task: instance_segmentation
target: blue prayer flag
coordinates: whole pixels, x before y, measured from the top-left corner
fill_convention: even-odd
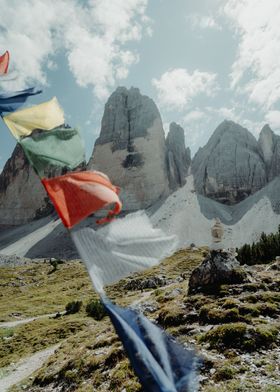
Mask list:
[[[5,92],[0,94],[0,115],[5,112],[12,112],[16,110],[21,106],[24,104],[28,97],[34,95],[38,94],[42,92],[42,90],[37,90],[34,88],[29,88],[24,90],[13,92]]]
[[[170,336],[142,315],[131,309],[125,309],[111,303],[107,298],[103,297],[102,301],[129,358],[132,366],[140,381],[145,392],[195,392],[198,388],[196,369],[198,364],[198,359],[193,350],[187,349],[177,342]]]

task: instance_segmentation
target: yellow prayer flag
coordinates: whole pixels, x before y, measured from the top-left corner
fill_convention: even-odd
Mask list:
[[[3,117],[4,121],[16,139],[18,139],[21,137],[30,135],[35,129],[45,130],[47,131],[59,126],[65,123],[64,114],[62,109],[60,106],[56,97],[53,97],[50,101],[28,108],[14,112]]]

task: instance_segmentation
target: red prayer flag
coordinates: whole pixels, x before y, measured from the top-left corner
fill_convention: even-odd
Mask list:
[[[0,57],[0,75],[6,74],[8,72],[9,60],[9,52],[7,51],[1,56]]]
[[[111,220],[121,211],[122,205],[118,196],[119,188],[113,185],[105,174],[95,171],[84,171],[80,172],[74,172],[48,179],[43,177],[42,182],[60,217],[64,225],[69,229],[93,213],[111,204],[115,204],[114,208],[108,214],[105,218],[101,219],[98,223],[103,223]]]

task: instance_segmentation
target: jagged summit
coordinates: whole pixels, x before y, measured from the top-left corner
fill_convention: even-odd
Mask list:
[[[252,145],[254,145],[256,141],[255,137],[251,134],[248,130],[237,123],[231,120],[223,120],[214,131],[210,138],[205,147],[215,144],[219,141],[226,137],[230,137],[231,139],[232,140],[236,140],[237,142],[240,137],[246,142]]]
[[[227,204],[233,204],[242,200],[251,194],[262,188],[267,182],[267,176],[264,162],[260,155],[257,141],[251,133],[245,128],[231,121],[224,120],[216,129],[206,145],[198,151],[193,160],[192,167],[192,171],[194,175],[196,191],[206,196]]]
[[[261,154],[264,160],[266,165],[267,177],[268,181],[274,180],[272,179],[280,175],[280,136],[275,134],[267,123],[262,129],[260,133],[258,143]]]
[[[268,124],[266,124],[262,129],[259,136],[258,143],[263,157],[265,162],[269,164],[273,155],[274,142],[275,136],[273,132]]]
[[[178,188],[179,186],[183,186],[186,182],[185,178],[188,172],[189,167],[191,162],[190,150],[188,147],[186,150],[185,142],[184,129],[179,125],[172,121],[169,128],[169,132],[166,139],[167,157],[168,172],[170,188],[173,190]]]
[[[105,105],[105,108],[101,124],[101,130],[100,135],[96,140],[95,145],[102,145],[109,142],[113,142],[112,148],[116,150],[119,149],[134,148],[128,145],[134,138],[147,136],[147,131],[153,124],[156,119],[161,117],[156,105],[152,99],[146,96],[141,94],[139,89],[132,87],[128,89],[125,87],[118,87],[111,95]]]
[[[101,170],[109,175],[110,179],[121,187],[122,191],[121,196],[125,210],[135,210],[148,207],[160,198],[168,194],[169,190],[166,157],[166,152],[164,132],[161,117],[157,107],[152,99],[140,93],[139,89],[119,87],[109,98],[106,104],[101,126],[100,136],[96,141],[92,157],[88,165],[89,169]]]

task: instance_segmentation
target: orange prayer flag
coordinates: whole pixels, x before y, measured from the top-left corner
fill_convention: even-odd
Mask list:
[[[42,182],[60,217],[64,225],[69,229],[93,213],[111,204],[115,204],[114,208],[108,214],[106,218],[99,220],[99,224],[112,220],[114,216],[120,212],[122,205],[118,196],[119,188],[113,185],[107,176],[100,172],[94,171],[84,171],[80,172],[74,172],[48,179],[43,177]]]

